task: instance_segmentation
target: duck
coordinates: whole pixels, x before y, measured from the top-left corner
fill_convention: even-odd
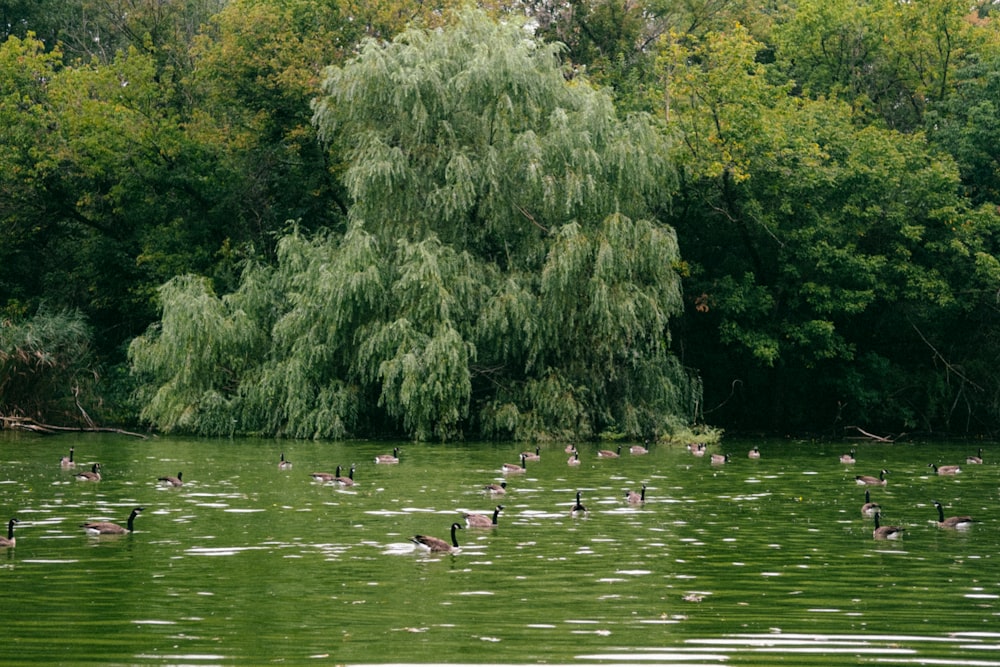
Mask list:
[[[644,445],[632,445],[629,450],[631,455],[644,455],[649,453],[648,445],[650,440],[646,439]]]
[[[91,471],[82,471],[75,473],[75,478],[80,481],[101,481],[101,472],[100,474],[101,467],[100,463],[94,463],[92,467]]]
[[[879,504],[871,502],[870,491],[866,489],[865,494],[865,502],[861,509],[862,515],[872,517],[876,512],[880,512],[881,508]]]
[[[356,466],[353,463],[349,470],[349,473],[347,477],[343,477],[338,474],[332,481],[337,484],[344,487],[351,487],[355,485],[354,475]],[[338,473],[340,468],[338,465]]]
[[[856,463],[856,457],[855,459],[856,450],[852,449],[849,453],[841,455],[839,460],[843,464],[852,464]]]
[[[582,463],[579,458],[579,453],[576,451],[574,451],[572,456],[566,461],[569,466],[578,466]]]
[[[314,472],[310,474],[313,480],[324,483],[330,483],[341,476],[342,467],[338,464],[335,474],[331,474],[326,472]]]
[[[498,517],[500,512],[504,509],[504,505],[497,505],[495,508],[491,518],[486,515],[474,513],[462,513],[468,528],[494,528],[498,526]]]
[[[399,451],[398,447],[394,447],[392,454],[383,454],[375,456],[375,464],[399,464]]]
[[[460,523],[456,522],[451,525],[451,544],[437,537],[422,535],[416,535],[409,539],[420,549],[432,553],[456,553],[460,551],[456,531],[462,528]]]
[[[74,455],[74,447],[71,446],[68,456],[63,456],[60,461],[60,464],[63,469],[75,468]]]
[[[20,521],[16,518],[11,518],[8,523],[7,538],[0,537],[0,548],[12,548],[16,546],[16,539],[14,535],[14,526]]]
[[[938,512],[939,519],[937,525],[941,528],[964,530],[969,528],[977,521],[968,515],[962,516],[957,516],[945,517],[942,505],[937,501],[932,501]]]
[[[730,454],[711,454],[711,463],[714,465],[721,465],[729,462],[730,458]]]
[[[938,475],[944,476],[949,475],[955,475],[961,472],[960,466],[956,465],[945,465],[939,466],[932,463],[927,466],[933,468],[934,472]]]
[[[886,469],[882,469],[879,474],[879,477],[875,477],[867,475],[859,475],[855,477],[856,483],[860,485],[877,485],[886,486],[887,482],[884,476],[890,472]]]
[[[753,459],[759,459],[761,455],[759,448],[755,446],[748,453],[748,458]]]
[[[982,459],[983,449],[979,447],[978,451],[978,455],[974,456],[968,456],[966,459],[966,463],[971,464],[983,464],[983,457]]]
[[[617,451],[605,450],[599,450],[597,454],[598,458],[619,458],[621,453],[622,446],[620,444],[617,448]]]
[[[874,521],[875,527],[873,531],[873,539],[885,539],[892,540],[901,538],[905,529],[900,526],[880,525],[881,513],[877,511],[874,515]]]
[[[571,516],[578,516],[587,513],[588,511],[581,501],[581,492],[577,490],[576,494],[576,498],[575,502],[570,511]]]
[[[517,474],[526,472],[526,457],[522,454],[520,458],[522,464],[518,465],[516,464],[504,463],[502,466],[502,472],[506,474]]]
[[[158,478],[158,480],[162,485],[166,486],[179,487],[183,486],[182,476],[182,472],[178,472],[178,474],[176,477],[170,476],[163,476]]]
[[[484,492],[494,495],[505,495],[506,493],[507,482],[505,480],[499,484],[494,483],[488,484],[484,486]]]
[[[645,502],[646,485],[644,483],[641,487],[641,491],[637,493],[633,490],[625,490],[625,497],[628,503],[634,505],[641,504]]]
[[[100,535],[120,535],[133,533],[133,526],[136,516],[146,508],[142,507],[137,507],[132,510],[127,520],[127,527],[122,527],[121,525],[111,522],[89,522],[80,525],[87,534],[95,536]]]
[[[284,453],[282,452],[280,455],[280,459],[278,465],[278,470],[283,470],[292,469],[293,465],[290,461],[286,460]]]
[[[520,456],[523,456],[525,460],[530,461],[540,461],[540,447],[536,447],[535,452],[522,452]]]

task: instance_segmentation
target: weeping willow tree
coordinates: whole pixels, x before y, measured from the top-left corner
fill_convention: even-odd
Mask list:
[[[618,118],[608,95],[577,79],[567,81],[560,68],[558,46],[541,43],[516,24],[499,24],[470,9],[449,30],[405,32],[391,43],[369,41],[352,62],[326,70],[322,96],[314,101],[314,123],[332,155],[338,159],[352,202],[346,234],[308,237],[295,231],[282,240],[275,268],[250,267],[238,292],[216,298],[197,279],[176,280],[162,291],[163,321],[132,344],[132,364],[151,392],[144,416],[160,428],[218,433],[228,417],[238,431],[304,437],[330,437],[395,432],[420,440],[478,437],[528,439],[585,438],[608,434],[643,437],[666,435],[692,422],[701,394],[700,384],[670,353],[669,319],[682,309],[676,236],[653,216],[673,182],[663,138],[644,117]]]

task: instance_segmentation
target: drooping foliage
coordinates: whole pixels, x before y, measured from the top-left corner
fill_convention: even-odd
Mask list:
[[[345,162],[344,182],[352,198],[349,231],[342,236],[285,237],[271,285],[282,293],[273,326],[259,320],[248,328],[269,334],[269,351],[225,398],[242,406],[240,430],[308,437],[334,437],[361,432],[403,432],[418,440],[480,436],[525,438],[588,437],[609,431],[636,437],[666,433],[693,419],[701,389],[670,353],[669,321],[681,307],[677,244],[673,231],[652,217],[651,197],[667,182],[666,148],[644,118],[619,119],[606,95],[581,82],[564,81],[554,48],[536,41],[515,24],[498,24],[470,10],[453,27],[437,32],[410,30],[389,44],[371,41],[347,66],[330,68],[314,116],[321,135]],[[183,327],[197,320],[204,294],[201,288],[164,296],[164,326],[133,343],[133,362],[140,373],[152,371],[145,350],[177,370],[155,381],[177,410],[145,412],[160,427],[202,430],[200,414],[210,412],[217,388],[178,372],[190,346],[165,334],[168,319]],[[213,306],[239,302],[241,290]],[[248,273],[243,287],[258,279]]]

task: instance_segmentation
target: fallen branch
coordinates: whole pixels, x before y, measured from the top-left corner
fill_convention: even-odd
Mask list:
[[[46,434],[56,434],[60,432],[102,432],[120,434],[143,439],[147,439],[147,435],[117,428],[92,426],[86,427],[66,427],[39,423],[28,417],[0,417],[0,421],[5,428],[28,431]]]
[[[846,428],[851,428],[856,430],[865,436],[876,441],[886,443],[891,443],[893,442],[892,438],[888,437],[879,436],[868,432],[861,428],[856,426],[850,426]]]

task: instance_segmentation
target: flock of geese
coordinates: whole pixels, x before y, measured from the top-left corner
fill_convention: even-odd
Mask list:
[[[858,485],[865,486],[865,501],[861,509],[862,515],[874,519],[873,539],[892,540],[901,538],[906,528],[901,526],[881,524],[882,507],[871,499],[870,487],[887,486],[888,470],[882,469],[877,476],[858,475],[854,478]],[[428,535],[415,535],[409,539],[418,548],[431,553],[457,553],[460,549],[456,532],[464,527],[455,521],[451,526],[450,541]],[[128,517],[125,526],[109,521],[86,522],[80,525],[85,533],[92,536],[129,534],[133,532],[135,518],[145,508],[136,506]],[[352,464],[346,476],[342,475],[343,467],[338,465],[335,473],[313,472],[309,475],[315,482],[353,488],[356,465]],[[946,517],[941,503],[934,499],[933,504],[938,512],[937,526],[945,529],[966,530],[977,521],[968,515]],[[467,528],[493,528],[497,526],[500,513],[505,507],[498,503],[492,514],[462,513]],[[524,474],[527,470],[527,462],[540,460],[540,448],[536,447],[534,451],[521,452],[519,464],[508,463],[502,464],[501,471],[504,475]],[[101,464],[93,463],[90,470],[75,471],[74,477],[81,482],[101,482]],[[646,502],[646,485],[642,483],[641,490],[624,490],[625,501],[632,505],[640,505]],[[13,527],[20,521],[16,517],[9,519],[6,539],[0,535],[0,548],[13,548],[16,544]],[[932,463],[927,465],[939,476],[957,475],[962,471],[959,465],[939,465]],[[494,497],[503,497],[507,491],[507,482],[485,484],[482,491]],[[375,464],[398,464],[400,460],[398,447],[391,453],[375,456]],[[575,501],[570,510],[570,516],[584,516],[589,511],[582,503],[582,493],[577,490]],[[183,487],[182,471],[175,476],[166,475],[158,478],[159,484],[171,487]],[[574,445],[567,445],[564,451],[570,455],[566,463],[570,466],[580,465],[579,453]],[[597,453],[598,458],[621,458],[623,446],[619,445],[616,450],[601,449]],[[69,455],[61,458],[60,465],[63,469],[75,469],[74,448],[70,447]],[[702,457],[707,454],[706,446],[700,442],[686,446],[693,456]],[[730,454],[713,454],[709,455],[712,465],[724,465],[730,461]],[[629,450],[630,455],[643,455],[649,452],[648,441],[643,445],[632,445]],[[856,449],[839,458],[841,464],[856,464]],[[972,465],[983,464],[981,447],[977,455],[967,457],[966,463]],[[292,466],[282,451],[278,464],[279,470],[290,470]],[[748,458],[758,459],[762,456],[759,448],[754,446],[748,453]]]

